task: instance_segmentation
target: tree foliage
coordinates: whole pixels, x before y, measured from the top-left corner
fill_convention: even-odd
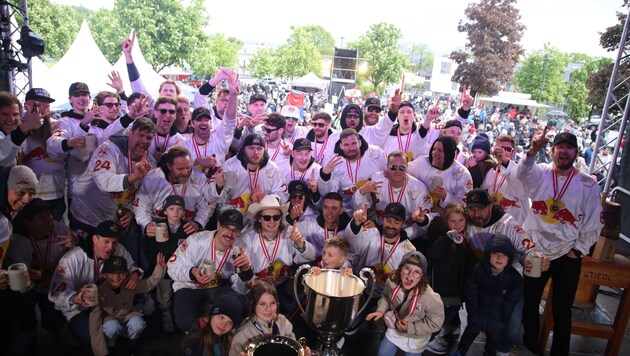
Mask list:
[[[413,44],[408,56],[409,65],[409,69],[414,72],[418,72],[428,70],[432,68],[434,60],[434,54],[433,54],[427,44],[422,43],[418,44]]]
[[[248,64],[247,68],[251,74],[255,77],[260,78],[274,75],[276,70],[275,69],[275,62],[274,58],[276,50],[272,48],[264,48],[259,50],[253,55]]]
[[[547,103],[560,104],[563,102],[566,91],[566,84],[564,81],[564,76],[565,70],[569,62],[569,56],[548,44],[545,44],[544,49],[536,51],[526,57],[521,66],[514,75],[517,83],[518,91],[531,94],[533,99]],[[544,77],[544,91],[543,88],[543,75]]]
[[[292,26],[293,33],[288,39],[286,44],[281,46],[276,52],[275,69],[275,75],[280,77],[291,78],[302,76],[312,72],[319,76],[321,75],[322,67],[322,57],[317,47],[312,42],[311,33],[305,28]]]
[[[511,79],[513,69],[520,57],[524,52],[520,43],[525,27],[519,21],[521,17],[519,11],[515,6],[517,0],[481,0],[480,4],[473,3],[468,6],[465,11],[468,22],[459,21],[458,31],[467,33],[467,40],[466,48],[472,52],[472,58],[463,51],[455,51],[451,53],[450,57],[458,66],[451,81],[470,87],[473,97],[477,92],[491,95],[497,94],[501,87]]]
[[[587,82],[588,79],[592,73],[596,72],[607,64],[611,63],[611,60],[607,58],[592,58],[586,55],[582,55],[578,57],[572,54],[570,62],[582,64],[582,67],[571,73],[570,79],[568,84],[566,97],[567,101],[567,113],[574,118],[578,118],[588,116],[592,107],[589,103],[588,99],[590,92]]]
[[[335,43],[334,39],[330,33],[321,26],[310,25],[302,27],[310,38],[310,42],[319,50],[320,55],[325,56],[334,54]],[[295,26],[290,27],[295,31]]]
[[[398,49],[398,41],[402,39],[402,32],[392,24],[382,23],[371,25],[369,31],[355,42],[349,43],[348,47],[359,50],[359,57],[367,60],[368,66],[367,71],[364,75],[367,79],[373,83],[376,90],[380,90],[380,85],[393,83],[401,79],[403,70],[407,63],[406,56]]]

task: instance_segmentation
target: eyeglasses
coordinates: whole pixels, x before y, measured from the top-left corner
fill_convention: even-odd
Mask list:
[[[403,266],[401,272],[407,274],[412,274],[410,275],[416,278],[420,278],[422,276],[422,272],[417,270],[411,269],[411,268],[407,266]]]
[[[160,109],[158,110],[161,114],[165,115],[164,114],[168,113],[172,115],[176,113],[176,110],[172,109]]]
[[[313,122],[312,121],[311,126],[316,127],[324,128],[327,124],[328,123],[317,122]]]
[[[223,231],[231,236],[236,235],[240,233],[240,230],[235,228],[233,228],[223,227]]]
[[[263,302],[258,302],[257,305],[259,307],[262,309],[273,308],[277,307],[278,303],[275,301],[273,301],[269,303]]]
[[[514,148],[510,146],[501,146],[506,152],[510,153],[514,151]]]
[[[118,108],[122,104],[118,103],[104,103],[100,105],[103,105],[110,109],[115,106]]]
[[[285,117],[285,120],[288,121],[297,121],[300,119],[293,117]]]
[[[270,129],[272,128],[263,127],[263,129],[266,133],[270,134],[275,131],[279,130],[281,128],[276,128]]]
[[[346,113],[346,118],[354,118],[358,119],[359,118],[359,114],[355,113],[348,113],[347,115]]]
[[[281,219],[282,215],[262,215],[263,220],[266,221],[271,221],[272,218],[273,220],[274,221],[279,221]]]
[[[368,112],[375,112],[380,113],[382,111],[381,108],[373,106],[369,107],[367,109]]]
[[[394,165],[390,165],[389,168],[392,171],[394,171],[398,170],[402,172],[406,171],[406,169],[407,167],[403,165],[398,166]]]

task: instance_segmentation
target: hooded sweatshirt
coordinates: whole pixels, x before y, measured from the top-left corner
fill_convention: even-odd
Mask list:
[[[0,189],[0,266],[2,266],[3,261],[10,245],[12,233],[12,210],[9,208],[7,200],[8,196],[8,190],[7,183],[9,174],[12,167],[0,167]]]

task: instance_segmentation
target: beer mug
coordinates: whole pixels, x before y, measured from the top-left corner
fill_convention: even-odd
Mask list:
[[[168,241],[169,237],[169,236],[166,223],[156,223],[155,230],[155,238],[156,242],[164,242]]]
[[[88,289],[92,298],[93,299],[89,302],[86,301],[86,305],[90,307],[95,306],[98,304],[98,286],[95,284],[87,284],[83,287]]]
[[[532,278],[537,278],[541,277],[542,267],[542,258],[538,252],[532,252],[527,255],[526,262],[531,262],[531,269],[527,270],[528,269],[525,269],[524,274],[525,275]]]
[[[203,274],[207,276],[211,276],[214,280],[216,273],[215,266],[213,260],[204,260],[202,264],[202,268]]]
[[[92,152],[96,149],[98,141],[96,134],[92,133],[88,133],[85,138],[85,148],[88,152]]]
[[[22,263],[16,263],[9,266],[7,271],[3,271],[2,274],[7,274],[8,276],[10,289],[14,291],[23,292],[30,284],[30,280],[28,276],[28,268],[26,264]]]

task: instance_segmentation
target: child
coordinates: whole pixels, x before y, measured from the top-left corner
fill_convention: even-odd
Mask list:
[[[468,324],[461,339],[457,350],[453,355],[465,355],[470,346],[481,331],[486,333],[485,355],[495,355],[502,330],[510,319],[515,307],[521,297],[523,281],[521,275],[512,265],[512,261],[514,254],[514,249],[511,242],[505,235],[497,234],[487,242],[485,253],[485,259],[473,269],[467,279],[464,292],[468,318]]]
[[[92,310],[89,317],[91,342],[94,355],[108,355],[107,346],[113,346],[118,335],[122,334],[135,341],[145,328],[146,324],[140,313],[133,308],[133,299],[136,294],[145,293],[153,289],[163,277],[166,269],[166,263],[162,254],[158,252],[155,268],[150,278],[140,280],[135,288],[127,290],[126,285],[129,276],[126,260],[119,256],[112,256],[104,263],[101,273],[104,280],[98,287],[99,303]],[[104,336],[107,336],[107,344]]]
[[[162,253],[168,261],[179,246],[189,235],[185,232],[183,227],[185,222],[183,221],[185,210],[185,203],[183,198],[178,195],[170,195],[165,200],[163,206],[163,212],[165,218],[155,222],[163,222],[167,224],[167,229],[168,239],[164,242],[158,242],[154,239],[149,242],[148,253],[148,257],[152,262],[158,253]],[[173,332],[174,328],[171,310],[172,310],[173,290],[172,286],[173,282],[167,273],[164,278],[158,284],[156,290],[156,294],[160,309],[162,312],[162,327],[164,332]],[[146,272],[150,274],[153,267],[153,263]]]
[[[426,259],[423,254],[414,250],[405,254],[398,268],[387,281],[381,298],[378,302],[377,311],[367,315],[366,320],[378,320],[384,317],[387,330],[378,350],[378,356],[394,356],[399,348],[409,355],[420,355],[424,350],[432,334],[441,328],[444,318],[444,307],[439,295],[428,285],[426,276],[427,264]]]
[[[445,337],[449,335],[459,335],[459,312],[461,308],[465,275],[465,271],[470,270],[472,260],[468,243],[464,237],[467,225],[464,206],[460,204],[450,204],[445,207],[440,220],[436,219],[429,233],[430,241],[435,235],[437,237],[427,251],[428,273],[433,290],[441,296],[444,307],[445,321],[440,333],[427,345],[427,350],[437,354],[443,354],[447,352],[449,344]]]
[[[472,156],[466,163],[466,167],[468,168],[473,180],[473,188],[479,188],[483,182],[487,173],[496,166],[496,163],[490,155],[491,148],[491,144],[487,136],[482,136],[485,134],[480,134],[473,140],[472,151]]]
[[[322,252],[321,261],[318,266],[311,267],[311,273],[316,276],[320,274],[321,269],[341,269],[344,275],[351,274],[352,272],[348,262],[347,257],[350,247],[348,242],[343,238],[335,236],[326,240]]]

